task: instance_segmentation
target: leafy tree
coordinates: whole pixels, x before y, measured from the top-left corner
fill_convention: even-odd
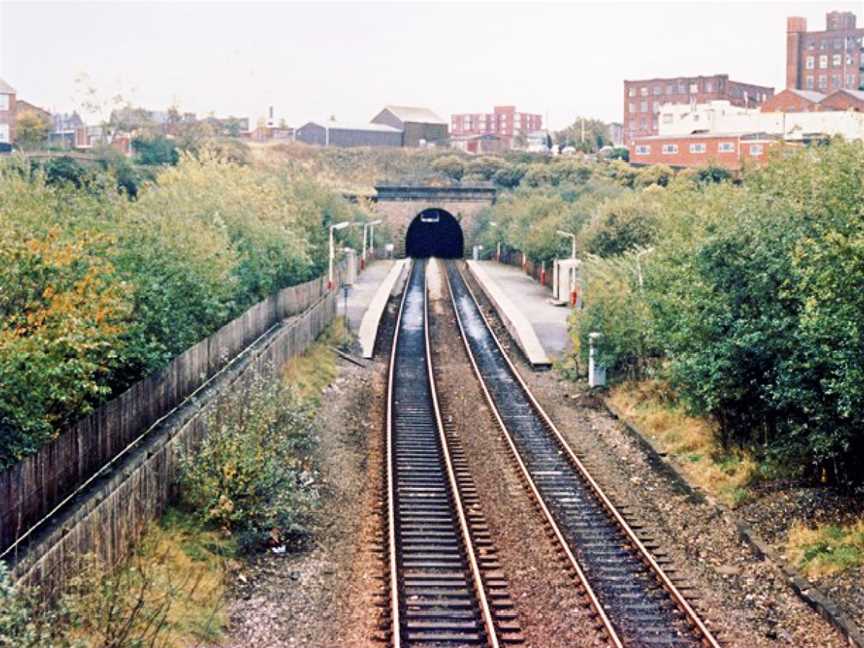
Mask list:
[[[105,237],[80,233],[72,239],[55,227],[44,233],[28,233],[4,216],[0,252],[0,316],[0,372],[4,377],[0,389],[0,425],[3,429],[0,445],[0,464],[5,465],[37,449],[51,437],[58,426],[85,413],[111,391],[103,379],[117,367],[122,338],[131,312],[125,285],[118,281],[115,269],[105,258],[110,242]]]
[[[170,140],[162,136],[156,136],[151,138],[137,137],[132,141],[132,147],[136,154],[136,160],[139,164],[160,166],[169,165],[176,165],[179,160],[179,153],[175,144]]]
[[[519,185],[526,171],[525,167],[521,165],[503,167],[494,173],[493,180],[496,185],[506,188],[514,188]]]
[[[614,200],[607,201],[596,210],[590,223],[581,234],[583,247],[590,253],[603,257],[608,257],[620,255],[630,250],[647,247],[653,244],[657,235],[658,223],[658,211],[661,207],[655,192],[643,191],[635,193],[630,192]]]
[[[91,177],[90,173],[82,164],[70,157],[66,156],[52,158],[45,163],[44,168],[44,172],[48,183],[52,185],[60,185],[69,184],[79,189],[83,187]]]
[[[47,140],[50,129],[50,124],[40,115],[32,111],[26,111],[17,117],[16,126],[16,143],[25,149],[34,149],[43,146]]]
[[[609,125],[595,118],[576,118],[572,124],[564,129],[554,134],[555,143],[566,146],[571,146],[586,152],[595,152],[612,141],[610,136]]]
[[[432,167],[434,171],[454,181],[458,182],[463,176],[465,172],[465,165],[459,157],[452,155],[439,158],[432,163]]]
[[[653,185],[658,185],[662,187],[667,186],[674,175],[674,171],[666,165],[658,164],[645,167],[639,170],[636,175],[634,185],[641,187],[647,187]]]

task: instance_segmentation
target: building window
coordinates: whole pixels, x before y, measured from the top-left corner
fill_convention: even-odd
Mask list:
[[[678,87],[678,94],[686,94],[687,90],[686,85],[684,82],[679,82]]]
[[[842,65],[842,55],[840,54],[834,54],[832,57],[832,64],[834,67],[838,67]]]
[[[751,144],[749,147],[749,152],[751,156],[761,156],[763,153],[763,144]]]
[[[643,112],[648,112],[648,102],[644,100],[640,102],[640,111]]]
[[[631,97],[635,97],[636,95],[636,89],[632,87],[630,87],[628,91],[628,96]]]
[[[811,76],[807,76],[805,80],[807,90],[813,90],[814,88],[814,78]]]
[[[826,55],[820,55],[819,58],[819,68],[824,69],[828,67],[828,56]]]
[[[815,65],[815,57],[813,56],[807,56],[806,59],[806,69],[814,69]]]
[[[709,93],[714,91],[713,90],[713,83],[710,81],[706,81],[705,84],[705,92]]]
[[[735,142],[720,142],[718,145],[718,152],[723,153],[733,153],[735,150]]]
[[[849,74],[848,76],[847,74],[847,82],[846,84],[848,89],[854,89],[855,87],[855,77],[853,74]]]
[[[852,54],[847,54],[846,57],[846,64],[849,65],[853,65],[854,63],[854,58]]]
[[[841,88],[841,75],[837,74],[833,74],[835,75],[832,75],[832,88],[837,89]]]
[[[834,49],[841,49],[843,45],[842,41],[843,40],[839,38],[835,38],[833,42]]]
[[[673,114],[668,113],[662,115],[662,122],[665,124],[669,124],[673,123]]]
[[[653,93],[656,97],[662,94],[662,86],[653,86]]]
[[[666,92],[666,94],[670,95],[674,95],[675,93],[675,85],[667,85]]]
[[[646,86],[640,88],[640,95],[643,96],[643,97],[648,96],[648,87]]]
[[[703,143],[693,143],[689,145],[689,149],[690,153],[695,154],[700,154],[706,152],[706,145]]]
[[[678,153],[678,146],[675,144],[664,144],[662,148],[663,154],[669,155]]]
[[[651,151],[651,147],[648,145],[639,145],[635,147],[635,151],[636,155],[644,156],[645,155],[649,155]]]
[[[821,90],[827,89],[827,76],[821,74],[818,80],[818,85]]]
[[[635,103],[632,103],[632,102],[628,104],[628,111],[632,113],[636,112],[636,107]]]
[[[10,104],[10,95],[6,94],[0,94],[0,111],[8,111]],[[7,127],[8,129],[8,124]]]
[[[690,94],[694,94],[698,93],[699,90],[698,83],[691,83],[689,87]]]
[[[8,124],[0,124],[0,143],[10,143],[10,130]],[[1,96],[7,96],[5,95],[0,95]]]

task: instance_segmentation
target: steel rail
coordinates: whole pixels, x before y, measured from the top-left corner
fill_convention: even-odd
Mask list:
[[[433,371],[429,328],[428,305],[428,274],[424,274],[423,289],[423,334],[428,384],[436,431],[450,494],[450,503],[456,517],[474,596],[481,618],[488,648],[500,648],[492,613],[475,551],[467,518],[462,502],[462,497],[450,455],[450,450],[445,433],[438,400]],[[399,548],[397,542],[397,485],[394,419],[395,408],[397,352],[400,332],[405,306],[411,286],[413,267],[410,267],[408,281],[402,295],[392,344],[388,377],[387,422],[387,462],[389,570],[392,644],[393,648],[400,648],[409,642],[403,641],[400,597]]]
[[[720,644],[698,615],[605,493],[578,457],[537,400],[504,349],[478,302],[477,298],[467,281],[461,275],[461,271],[456,268],[467,292],[498,350],[521,389],[561,449],[600,503],[634,548],[639,559],[650,568],[660,584],[683,613],[688,622],[699,635],[699,640],[708,648],[720,648]],[[521,456],[513,438],[500,413],[497,405],[488,389],[470,346],[467,335],[451,284],[449,273],[445,272],[451,300],[465,348],[487,401],[531,491],[586,591],[592,606],[598,614],[611,639],[616,646],[624,645],[590,584],[573,552],[552,515]]]

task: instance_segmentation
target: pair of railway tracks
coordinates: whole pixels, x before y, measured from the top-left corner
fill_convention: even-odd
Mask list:
[[[395,647],[484,645],[493,647],[522,641],[502,570],[481,511],[482,501],[473,484],[457,439],[445,434],[436,393],[429,337],[425,260],[414,262],[398,314],[390,361],[387,415],[387,507],[391,644]],[[601,489],[531,393],[503,349],[456,265],[448,262],[445,273],[452,305],[471,364],[523,479],[595,613],[611,646],[703,646],[719,648],[717,641],[646,546]]]

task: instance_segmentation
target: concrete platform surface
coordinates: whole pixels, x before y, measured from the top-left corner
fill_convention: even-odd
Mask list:
[[[565,306],[555,306],[550,303],[552,293],[518,268],[493,261],[468,261],[469,267],[473,265],[486,275],[488,282],[499,290],[506,298],[502,301],[509,302],[508,307],[495,303],[503,319],[510,319],[514,327],[517,320],[522,328],[530,328],[544,353],[553,358],[560,358],[566,351],[570,344],[566,323],[572,309]]]
[[[347,316],[348,323],[352,332],[357,333],[364,314],[367,310],[378,288],[396,262],[392,260],[375,260],[368,264],[366,268],[358,274],[356,282],[348,288],[347,309],[346,313],[346,302],[344,295],[340,293],[337,305],[337,316]]]

